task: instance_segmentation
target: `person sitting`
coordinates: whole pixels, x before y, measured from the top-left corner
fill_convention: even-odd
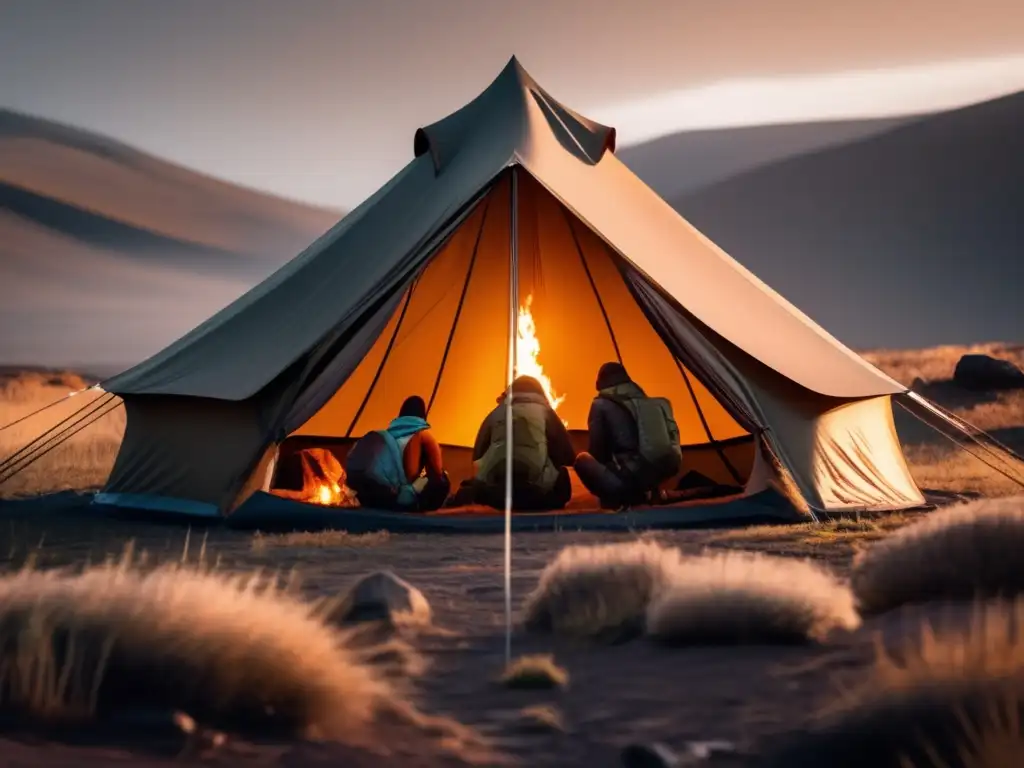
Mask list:
[[[655,496],[660,497],[659,485],[675,475],[681,467],[681,452],[678,429],[672,413],[671,405],[665,398],[649,398],[638,384],[632,381],[621,363],[611,362],[600,366],[596,382],[597,395],[593,401],[588,415],[589,451],[579,454],[574,468],[584,486],[599,499],[602,507],[612,509],[653,500]]]
[[[512,383],[513,444],[512,449],[512,507],[518,510],[533,511],[563,508],[572,497],[572,485],[568,470],[575,462],[575,453],[567,430],[551,406],[540,383],[534,377],[520,376]],[[499,509],[504,509],[507,460],[506,431],[507,404],[503,392],[495,408],[484,420],[477,434],[472,455],[476,472],[474,479],[460,490],[461,503],[471,503],[464,491],[468,489],[471,500]]]
[[[441,507],[450,492],[450,480],[443,466],[441,449],[426,420],[426,405],[422,397],[412,396],[404,401],[397,416],[385,429],[371,432],[359,439],[348,454],[346,471],[348,476],[347,482],[362,506],[401,511],[432,511]]]

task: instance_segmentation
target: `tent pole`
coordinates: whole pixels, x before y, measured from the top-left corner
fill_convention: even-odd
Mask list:
[[[516,167],[512,165],[510,177],[510,275],[508,357],[505,405],[506,409],[506,444],[504,561],[505,625],[505,650],[506,664],[511,662],[511,639],[512,617],[511,590],[511,533],[513,454],[513,416],[512,405],[513,401],[512,384],[517,364],[516,344],[518,332],[518,248],[517,225],[517,182]]]

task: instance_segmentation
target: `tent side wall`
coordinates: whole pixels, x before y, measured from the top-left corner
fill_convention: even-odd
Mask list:
[[[265,438],[260,426],[257,405],[252,401],[235,402],[168,396],[128,396],[124,397],[127,421],[124,437],[108,482],[95,503],[179,513],[187,515],[213,516],[222,514],[230,501],[227,497],[238,478],[247,471],[254,455],[259,454]]]
[[[765,428],[765,436],[778,459],[809,506],[826,512],[841,511],[906,509],[924,504],[924,499],[910,473],[894,425],[891,395],[856,398],[839,398],[819,394],[783,376],[707,328],[647,278],[632,269],[626,275],[636,298],[645,308],[663,339],[679,352],[686,351],[698,357],[707,380],[717,382],[716,391],[736,400],[736,407]],[[748,484],[748,492],[754,492],[770,479],[769,464],[757,465]]]

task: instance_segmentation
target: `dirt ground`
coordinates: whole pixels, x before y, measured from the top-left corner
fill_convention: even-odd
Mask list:
[[[481,731],[502,751],[528,766],[617,766],[621,748],[630,743],[663,742],[684,755],[692,742],[726,741],[746,752],[806,723],[851,680],[862,679],[873,654],[872,640],[880,630],[900,635],[922,618],[911,611],[869,621],[853,635],[821,648],[755,647],[664,649],[642,640],[609,647],[575,645],[514,633],[513,655],[550,652],[571,676],[567,689],[555,692],[508,691],[495,683],[504,666],[503,542],[496,536],[389,536],[365,547],[326,537],[265,538],[227,530],[202,531],[87,520],[73,515],[85,499],[72,493],[19,502],[2,498],[101,485],[117,451],[124,420],[119,410],[86,435],[77,437],[0,491],[0,569],[7,571],[31,560],[43,568],[82,564],[120,555],[129,541],[151,561],[181,560],[187,546],[193,560],[204,547],[206,559],[232,570],[296,571],[308,596],[334,595],[368,572],[389,568],[422,590],[431,603],[437,625],[452,632],[450,636],[427,635],[416,641],[432,665],[417,685],[417,699],[427,713],[446,714]],[[844,576],[857,550],[915,518],[915,514],[842,524],[660,533],[655,537],[694,553],[706,548],[738,548],[820,560]],[[875,353],[868,358],[905,383],[924,378],[918,389],[1019,451],[1024,450],[1024,393],[978,395],[961,392],[946,381],[962,348]],[[20,738],[0,721],[0,766],[80,766],[189,764],[173,757],[178,742],[145,737],[114,746],[97,736],[98,744],[74,745]],[[995,496],[1021,492],[1017,486],[899,412],[896,421],[914,476],[922,487]],[[442,755],[420,751],[397,731],[387,744],[397,752],[390,757],[356,754],[335,746],[301,744],[253,745],[233,741],[200,760],[204,765],[305,766],[447,765]],[[569,543],[607,543],[631,536],[564,531],[556,534],[522,534],[513,539],[513,602],[518,607],[535,584],[542,567]],[[82,385],[79,381],[21,378],[6,381],[0,397],[0,424],[20,417]],[[525,733],[515,725],[520,709],[537,704],[553,705],[563,715],[565,731]],[[2,435],[0,456],[14,451],[67,412],[39,425],[27,421]],[[709,761],[714,764],[756,766],[756,757],[740,755]],[[1023,362],[1021,347],[984,350]]]
[[[870,662],[873,624],[828,649],[763,647],[664,649],[642,640],[609,647],[561,643],[515,632],[512,655],[552,652],[571,677],[567,689],[555,692],[510,691],[494,683],[504,666],[503,550],[501,536],[388,536],[361,547],[318,537],[268,538],[221,530],[204,533],[177,528],[62,520],[47,512],[38,502],[0,504],[0,555],[4,571],[32,559],[42,568],[78,565],[120,555],[129,541],[151,562],[197,558],[203,548],[207,559],[231,570],[297,571],[303,592],[311,596],[337,594],[359,575],[389,568],[421,589],[432,605],[437,625],[454,633],[450,637],[425,636],[416,643],[432,664],[418,684],[418,701],[427,712],[446,714],[485,733],[502,751],[530,766],[616,766],[621,748],[633,742],[662,742],[684,754],[690,742],[726,741],[746,750],[765,738],[799,726],[838,692],[844,674],[853,674]],[[913,518],[908,516],[820,527],[800,526],[658,533],[656,539],[695,553],[706,547],[741,548],[823,560],[840,573],[847,572],[855,550]],[[173,758],[154,754],[155,747],[67,746],[10,742],[0,747],[0,765],[41,765],[160,764]],[[516,607],[535,585],[541,569],[565,544],[605,543],[634,537],[566,532],[555,534],[524,534],[514,539],[512,590]],[[362,765],[339,748],[304,745],[253,746],[231,743],[202,762],[217,764],[293,766]],[[553,704],[563,716],[566,732],[528,734],[517,731],[516,715],[524,706]],[[368,765],[415,765],[406,757],[368,758]],[[418,755],[423,765],[442,765],[437,755]],[[733,755],[723,764],[756,765]]]

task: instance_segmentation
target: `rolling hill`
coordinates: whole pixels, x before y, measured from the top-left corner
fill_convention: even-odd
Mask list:
[[[911,122],[911,117],[813,122],[679,132],[638,144],[623,146],[615,154],[635,173],[664,198],[669,200],[751,170],[784,159],[878,134],[897,126]]]
[[[158,159],[112,140],[75,128],[0,109],[0,361],[59,365],[80,363],[114,365],[133,362],[160,348],[259,281],[329,228],[342,215],[229,184]]]
[[[870,137],[776,162],[671,200],[677,210],[743,264],[845,342],[858,347],[918,347],[992,340],[1017,341],[1024,335],[1024,302],[1020,301],[1024,265],[1024,92],[915,120]]]

